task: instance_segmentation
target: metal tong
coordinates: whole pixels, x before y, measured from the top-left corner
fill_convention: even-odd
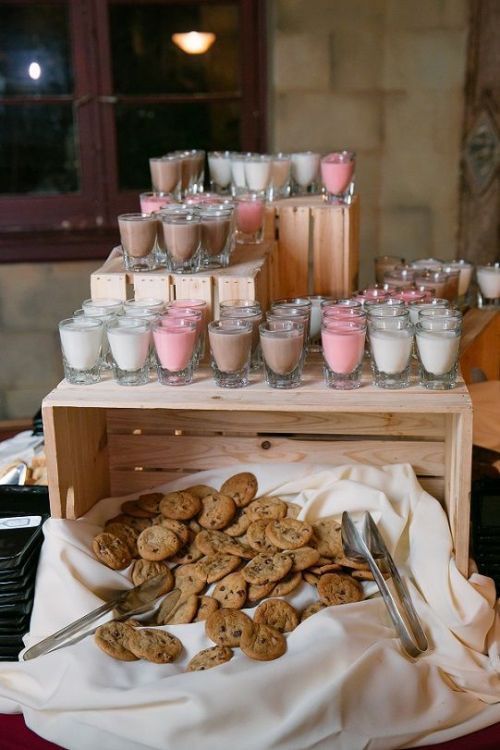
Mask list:
[[[408,591],[401,577],[382,537],[369,512],[365,513],[362,534],[358,531],[348,512],[344,512],[342,516],[342,540],[346,554],[350,557],[364,559],[368,564],[382,596],[403,647],[410,657],[417,657],[428,650],[428,642],[412,602]],[[376,562],[376,558],[385,562],[399,600],[398,602],[386,582]]]

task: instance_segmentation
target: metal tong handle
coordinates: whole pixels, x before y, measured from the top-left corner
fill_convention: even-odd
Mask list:
[[[353,540],[358,550],[366,560],[373,575],[405,651],[412,657],[416,657],[422,654],[427,648],[427,642],[423,631],[419,628],[423,637],[423,641],[417,636],[412,634],[400,613],[398,605],[384,579],[366,542],[355,526],[348,512],[344,512],[342,518],[342,526]],[[390,569],[389,552],[386,556]],[[391,558],[393,570],[395,566]],[[410,615],[408,620],[414,619]],[[404,606],[405,602],[400,602]],[[396,570],[399,579],[399,575]]]

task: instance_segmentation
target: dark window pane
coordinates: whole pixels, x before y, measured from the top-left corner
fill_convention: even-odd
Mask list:
[[[149,157],[160,155],[175,149],[198,148],[209,150],[227,149],[232,150],[240,150],[240,134],[241,106],[239,102],[212,102],[205,103],[168,104],[135,106],[120,104],[116,110],[116,124],[118,144],[119,181],[121,189],[140,189],[150,185]]]
[[[114,93],[129,94],[181,93],[225,91],[238,91],[240,86],[239,35],[239,15],[238,6],[234,4],[177,5],[173,4],[161,5],[157,4],[140,6],[113,4],[110,8],[110,26],[114,88]],[[184,53],[172,41],[172,34],[192,31],[213,32],[216,36],[215,42],[206,53],[197,55]]]
[[[76,155],[76,128],[73,120],[72,105],[68,104],[46,105],[38,104],[18,106],[10,105],[0,105],[0,184],[0,193],[14,194],[21,193],[54,194],[77,191],[78,187],[78,177]]]
[[[0,96],[38,94],[56,94],[71,93],[73,89],[73,78],[68,25],[68,10],[66,5],[50,5],[42,3],[28,6],[3,2],[0,6]]]

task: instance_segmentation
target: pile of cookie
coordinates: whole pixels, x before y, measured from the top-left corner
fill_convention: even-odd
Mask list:
[[[181,491],[144,494],[136,500],[123,503],[120,514],[108,520],[103,531],[95,536],[92,546],[96,557],[108,567],[118,570],[131,566],[131,580],[135,585],[165,573],[164,595],[176,587],[182,593],[177,604],[172,610],[167,597],[156,612],[154,624],[161,626],[204,621],[206,635],[216,645],[197,654],[188,665],[188,671],[207,669],[229,660],[236,646],[252,659],[267,660],[278,658],[286,651],[285,632],[289,632],[308,617],[327,606],[359,601],[364,596],[359,580],[372,578],[366,563],[347,558],[342,547],[340,524],[331,517],[310,524],[296,519],[301,507],[274,496],[257,497],[257,478],[247,471],[231,476],[218,490],[205,485],[190,486]],[[143,658],[159,663],[171,662],[181,654],[182,643],[170,633],[132,621],[107,623],[97,630],[95,640],[104,651],[118,659],[131,660]],[[317,590],[317,600],[300,613],[283,598],[305,581]],[[259,604],[252,619],[240,610]]]

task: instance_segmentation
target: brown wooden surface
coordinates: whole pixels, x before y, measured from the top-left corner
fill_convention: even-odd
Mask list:
[[[474,369],[482,371],[487,380],[500,380],[500,311],[475,309],[470,310],[465,314],[463,322],[463,331],[460,349],[460,365],[464,379],[467,384],[474,382]]]

